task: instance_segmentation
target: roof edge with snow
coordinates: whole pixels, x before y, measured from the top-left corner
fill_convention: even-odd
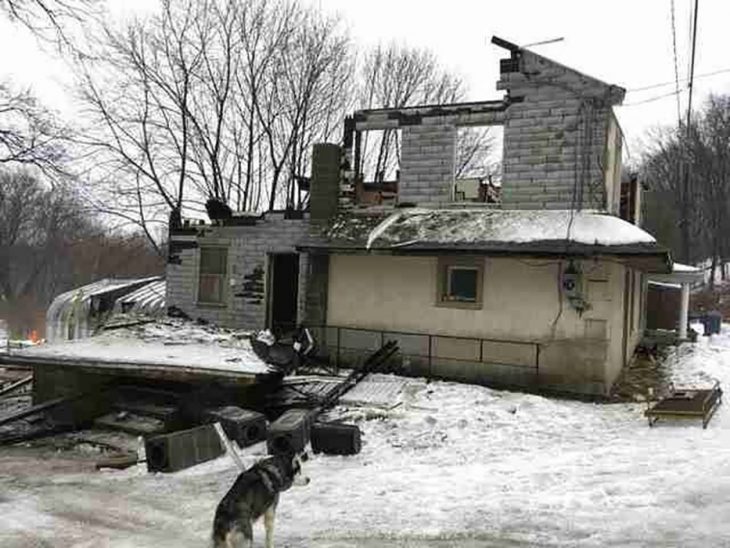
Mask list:
[[[548,210],[439,209],[405,208],[383,214],[342,216],[334,220],[323,234],[303,241],[298,248],[304,250],[344,253],[437,254],[459,253],[492,255],[577,256],[609,255],[640,259],[644,264],[640,268],[657,272],[671,272],[671,259],[668,249],[660,246],[652,236],[638,227],[612,215],[591,211]]]

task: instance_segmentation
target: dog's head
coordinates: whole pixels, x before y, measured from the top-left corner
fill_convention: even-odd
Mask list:
[[[306,485],[310,482],[310,478],[302,474],[302,463],[308,461],[308,456],[306,452],[301,453],[303,454],[294,454],[291,460],[292,464],[293,476],[293,480],[292,485],[301,486]]]
[[[309,483],[309,478],[302,475],[302,462],[307,460],[306,452],[302,454],[290,453],[284,453],[274,457],[281,475],[282,480],[281,490],[287,489],[293,485],[301,486]]]

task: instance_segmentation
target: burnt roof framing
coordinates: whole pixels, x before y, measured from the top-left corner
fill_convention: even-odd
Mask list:
[[[455,125],[498,125],[504,123],[505,113],[512,101],[506,98],[501,100],[444,104],[421,105],[408,107],[372,109],[356,111],[353,115],[354,127],[357,131],[368,130],[393,129],[398,127],[419,125],[423,123],[424,119],[452,117]]]

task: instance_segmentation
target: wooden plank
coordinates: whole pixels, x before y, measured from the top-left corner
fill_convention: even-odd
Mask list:
[[[136,453],[128,452],[130,453],[119,453],[102,457],[96,461],[95,466],[97,470],[104,468],[123,469],[136,465],[138,462],[138,457]]]
[[[68,396],[54,399],[31,407],[10,415],[10,416],[0,418],[0,426],[7,424],[52,408],[62,404],[71,402],[81,397],[86,394],[75,394],[77,395]]]
[[[171,380],[192,380],[204,378],[221,379],[241,384],[251,384],[269,376],[271,374],[258,374],[240,371],[189,366],[162,364],[147,364],[121,361],[113,362],[106,362],[94,360],[81,359],[20,356],[16,354],[12,356],[12,363],[35,367],[40,367],[47,365],[80,369],[88,372],[106,374],[112,373],[145,378],[157,378]],[[5,357],[0,356],[0,363],[11,363]]]
[[[20,380],[15,382],[0,390],[0,397],[1,397],[14,391],[17,389],[27,385],[31,383],[33,379],[33,375],[30,375]]]

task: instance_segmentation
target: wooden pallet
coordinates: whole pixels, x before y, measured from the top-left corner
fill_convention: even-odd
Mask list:
[[[722,392],[719,382],[715,382],[712,388],[706,389],[672,387],[668,395],[650,405],[645,412],[650,428],[661,418],[681,419],[690,418],[701,418],[703,428],[706,428],[713,415],[722,401]]]

